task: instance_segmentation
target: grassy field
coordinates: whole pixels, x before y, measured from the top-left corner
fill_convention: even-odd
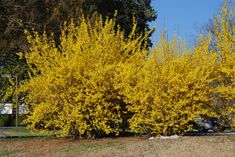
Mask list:
[[[37,138],[21,139],[0,139],[0,156],[3,157],[79,157],[119,157],[123,156],[130,157],[187,157],[211,157],[209,156],[218,157],[233,157],[235,153],[235,136],[197,136],[193,137],[185,136],[175,140],[150,140],[146,137],[133,137],[107,138],[92,140],[82,140],[60,139]]]
[[[26,128],[8,128],[6,129],[5,129],[1,132],[5,135],[10,136],[35,136],[40,134],[38,133],[33,133],[29,130]]]
[[[36,136],[44,136],[51,135],[54,133],[52,132],[48,133],[34,132],[31,131],[25,127],[21,127],[17,128],[4,128],[1,132],[1,134],[8,136],[13,136],[13,137],[17,136],[21,137]]]

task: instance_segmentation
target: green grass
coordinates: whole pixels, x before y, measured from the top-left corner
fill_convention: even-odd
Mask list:
[[[37,132],[33,132],[25,127],[21,127],[23,128],[8,128],[4,129],[2,133],[7,136],[17,136],[21,137],[34,136],[43,136],[52,135],[52,133],[45,133]]]

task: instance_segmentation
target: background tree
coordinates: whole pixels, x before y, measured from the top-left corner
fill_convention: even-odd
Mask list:
[[[27,44],[23,30],[25,29],[32,30],[32,29],[38,31],[40,35],[45,31],[48,33],[54,33],[55,40],[57,43],[59,39],[58,37],[60,33],[60,27],[63,25],[64,21],[68,21],[72,17],[76,22],[82,14],[89,16],[96,12],[106,17],[113,18],[116,9],[118,12],[117,18],[117,22],[125,33],[126,37],[129,35],[132,29],[133,17],[136,17],[137,25],[137,34],[141,34],[145,33],[149,31],[148,22],[152,21],[156,19],[156,13],[150,5],[151,0],[78,0],[65,0],[53,1],[43,0],[37,1],[31,0],[27,1],[9,0],[0,0],[0,59],[1,63],[6,62],[10,59],[16,58],[15,54],[20,51],[27,50],[28,45]],[[151,45],[150,39],[149,41],[150,45]]]
[[[0,41],[1,39],[0,48],[0,56],[2,57],[2,61],[6,62],[10,59],[16,59],[16,52],[27,50],[27,42],[24,33],[24,29],[33,30],[31,29],[38,31],[41,35],[44,31],[54,33],[55,37],[59,35],[60,27],[62,26],[63,22],[72,18],[79,17],[81,12],[81,8],[83,1],[71,1],[67,0],[53,1],[49,1],[45,0],[37,1],[32,0],[26,1],[9,0],[11,1],[1,0],[0,17],[1,24],[0,33]]]
[[[135,17],[137,22],[137,26],[136,33],[139,34],[144,34],[150,30],[148,23],[156,19],[156,12],[152,7],[150,4],[152,0],[91,0],[87,2],[89,3],[88,4],[85,9],[89,14],[87,15],[91,15],[91,13],[96,12],[100,13],[102,15],[110,17],[108,18],[113,18],[115,11],[117,10],[118,12],[116,20],[117,24],[119,24],[122,29],[125,33],[126,37],[131,33],[133,25],[133,17]],[[148,40],[149,46],[153,45],[152,44],[150,40]]]

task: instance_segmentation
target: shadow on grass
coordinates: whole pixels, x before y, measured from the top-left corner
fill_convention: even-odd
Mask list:
[[[1,137],[0,139],[4,139],[19,138],[37,138],[52,137],[52,138],[56,136],[56,133],[52,132],[43,133],[39,132],[33,132],[25,127],[17,127],[19,128],[11,127],[7,127],[3,128],[0,128],[1,132]]]

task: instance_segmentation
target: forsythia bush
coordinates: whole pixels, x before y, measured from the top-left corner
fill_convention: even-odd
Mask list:
[[[235,35],[234,37],[235,31],[235,23],[230,23],[229,19],[235,19],[234,12],[233,13],[234,4],[233,4],[230,9],[226,4],[222,7],[220,16],[215,18],[214,22],[215,28],[214,32],[215,34],[216,45],[215,43],[216,52],[218,55],[219,68],[218,70],[220,73],[220,79],[218,80],[217,91],[217,97],[218,101],[216,106],[216,110],[220,115],[221,113],[221,117],[226,119],[230,122],[232,126],[235,126]]]
[[[235,81],[235,73],[234,28],[234,24],[229,23],[227,19],[233,19],[228,16],[234,16],[232,10],[227,10],[226,3],[222,8],[221,18],[215,20],[215,39],[211,39],[211,36],[205,37],[201,37],[195,48],[191,50],[184,48],[184,44],[181,44],[180,40],[167,41],[163,35],[154,52],[146,58],[141,66],[134,61],[128,65],[124,65],[120,73],[123,81],[119,86],[120,90],[125,97],[124,101],[128,104],[128,110],[133,113],[130,123],[130,127],[133,131],[140,132],[148,132],[156,134],[170,135],[175,134],[181,134],[191,129],[190,121],[197,118],[198,115],[203,114],[203,115],[224,117],[231,122],[234,127],[235,113]],[[217,40],[215,49],[210,49],[211,40]],[[221,102],[221,100],[226,100]]]
[[[36,32],[28,35],[28,40],[31,45],[29,52],[19,54],[25,58],[30,69],[29,73],[30,79],[22,83],[20,91],[27,92],[27,99],[29,106],[29,115],[25,122],[29,128],[39,130],[61,130],[61,136],[69,135],[90,137],[96,134],[103,133],[107,134],[114,133],[119,133],[121,117],[127,113],[129,117],[130,130],[140,133],[148,133],[166,135],[181,134],[193,128],[189,123],[200,115],[217,116],[225,117],[234,123],[235,77],[234,24],[230,28],[227,17],[234,14],[228,14],[229,10],[223,6],[221,18],[215,20],[215,39],[201,36],[194,49],[187,49],[179,38],[168,41],[163,34],[154,51],[150,53],[146,46],[145,37],[135,37],[135,27],[127,40],[124,34],[112,19],[102,20],[102,16],[91,22],[83,17],[77,27],[73,22],[65,24],[61,34],[59,46],[55,42],[45,35],[41,36]],[[211,40],[216,40],[216,49],[210,49]]]
[[[30,76],[32,77],[21,86],[21,92],[28,92],[28,101],[32,107],[28,119],[24,122],[32,129],[42,130],[57,129],[62,130],[61,136],[70,134],[77,136],[83,136],[90,137],[98,133],[119,133],[120,113],[120,109],[122,106],[122,100],[114,86],[116,84],[115,79],[117,72],[117,65],[123,63],[127,62],[131,55],[142,54],[142,46],[144,42],[142,37],[135,38],[135,26],[131,35],[126,39],[123,32],[116,28],[114,20],[107,19],[104,23],[101,17],[91,24],[89,20],[82,18],[79,26],[75,26],[73,22],[69,24],[65,24],[62,33],[60,40],[60,46],[56,47],[54,41],[47,38],[45,34],[41,38],[36,31],[34,34],[28,34],[28,40],[31,45],[30,51],[24,54],[19,54],[25,57],[30,68]]]
[[[209,85],[217,78],[213,74],[216,62],[216,54],[208,51],[210,40],[202,41],[198,44],[193,53],[183,47],[179,40],[174,40],[170,42],[166,41],[164,37],[162,37],[155,50],[145,61],[142,66],[136,65],[136,62],[131,63],[134,65],[125,66],[122,70],[120,77],[123,81],[119,88],[123,95],[126,95],[125,100],[128,104],[128,110],[133,113],[133,117],[130,120],[130,128],[134,131],[143,133],[144,132],[148,132],[156,134],[168,135],[177,134],[181,134],[191,129],[189,122],[201,114],[206,114],[211,115],[212,113],[207,109],[212,102],[211,95],[213,88]]]

